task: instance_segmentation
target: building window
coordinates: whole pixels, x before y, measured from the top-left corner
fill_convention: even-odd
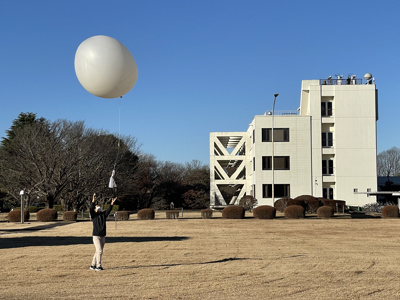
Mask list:
[[[332,102],[321,102],[321,116],[324,117],[328,116],[332,116]]]
[[[323,132],[322,135],[322,147],[332,147],[333,145],[333,133],[331,132]]]
[[[329,187],[327,188],[323,188],[323,198],[328,199],[334,199],[333,190],[333,188]]]
[[[256,159],[257,158],[253,157],[253,171],[255,171],[256,165]]]
[[[274,128],[274,142],[289,142],[289,128]],[[272,142],[272,128],[262,128],[262,142]]]
[[[323,160],[322,163],[322,175],[332,175],[334,174],[333,161],[334,160]]]
[[[274,187],[274,198],[286,198],[290,197],[290,184],[275,184]],[[272,184],[264,184],[262,185],[263,193],[263,198],[272,198]]]
[[[290,170],[290,157],[288,156],[274,156],[274,170]],[[263,156],[262,159],[262,170],[272,170],[272,156]]]

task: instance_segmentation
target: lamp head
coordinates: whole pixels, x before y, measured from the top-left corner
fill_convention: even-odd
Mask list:
[[[275,99],[276,97],[280,95],[276,93],[277,94],[274,94]]]

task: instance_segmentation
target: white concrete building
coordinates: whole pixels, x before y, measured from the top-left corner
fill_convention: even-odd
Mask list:
[[[211,208],[237,203],[244,195],[253,195],[257,200],[259,205],[272,205],[278,198],[289,197],[294,198],[301,195],[306,195],[346,201],[347,205],[358,206],[377,201],[363,192],[377,191],[376,154],[376,127],[378,102],[376,86],[371,74],[367,73],[364,81],[353,76],[346,79],[302,80],[300,106],[297,111],[267,113],[255,116],[246,132],[210,132],[210,154]]]

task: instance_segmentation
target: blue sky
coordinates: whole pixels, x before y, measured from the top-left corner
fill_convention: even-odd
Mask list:
[[[272,109],[273,93],[280,93],[275,110],[295,110],[299,107],[301,79],[320,79],[337,74],[356,74],[359,79],[368,71],[375,77],[379,95],[378,152],[400,145],[399,130],[400,94],[398,72],[400,65],[400,34],[399,1],[266,1],[204,0],[200,1],[178,0],[81,1],[27,0],[23,1],[2,1],[0,5],[0,29],[2,41],[0,49],[0,96],[1,102],[0,137],[5,136],[5,132],[21,112],[32,112],[49,120],[66,119],[73,121],[84,120],[88,127],[136,137],[144,152],[153,154],[158,160],[184,163],[194,159],[209,164],[209,133],[217,131],[246,131],[253,117]],[[88,93],[77,80],[74,69],[74,53],[81,42],[94,35],[108,35],[120,41],[131,51],[138,65],[139,75],[135,86],[121,101],[98,98]]]

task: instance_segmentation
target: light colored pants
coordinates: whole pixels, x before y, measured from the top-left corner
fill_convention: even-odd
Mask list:
[[[93,236],[93,242],[95,246],[96,250],[95,254],[94,254],[92,262],[92,266],[99,267],[103,266],[102,265],[102,258],[103,250],[105,243],[105,237],[103,236]]]

